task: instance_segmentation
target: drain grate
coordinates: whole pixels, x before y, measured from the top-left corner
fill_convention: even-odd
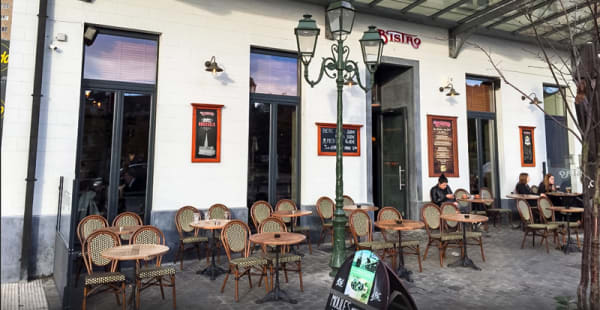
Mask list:
[[[41,280],[34,280],[36,281],[27,282],[5,283],[1,284],[1,310],[44,310],[48,309],[47,302]]]

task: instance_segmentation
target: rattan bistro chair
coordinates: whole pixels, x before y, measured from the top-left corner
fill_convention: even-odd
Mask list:
[[[110,259],[104,258],[101,254],[104,250],[121,245],[119,236],[111,231],[100,229],[90,234],[85,240],[83,245],[85,249],[83,258],[88,273],[85,277],[82,306],[82,310],[86,310],[87,304],[87,297],[98,291],[101,288],[105,287],[105,290],[111,290],[115,295],[118,304],[122,306],[123,310],[126,310],[126,298],[125,275],[119,272],[93,272],[93,266],[101,266],[106,267],[111,263]],[[122,296],[122,304],[119,298],[120,293]]]
[[[523,250],[527,235],[531,234],[532,236],[533,248],[535,245],[535,235],[542,237],[541,245],[546,239],[546,249],[548,254],[549,252],[548,240],[547,237],[550,232],[556,233],[559,225],[553,224],[534,223],[532,213],[529,205],[527,201],[522,199],[517,199],[517,207],[521,220],[523,224],[524,231],[524,235],[521,247]]]
[[[556,221],[555,216],[555,212],[549,208],[553,206],[553,205],[550,199],[546,197],[539,197],[537,205],[540,216],[542,223],[547,224],[553,224],[559,226],[554,235],[554,243],[557,243],[558,238],[557,233],[559,233],[563,236],[562,238],[562,242],[558,242],[561,244],[565,244],[565,238],[567,234],[566,225],[568,224],[571,230],[575,232],[576,239],[577,243],[577,247],[580,247],[580,243],[578,231],[578,227],[580,227],[580,223],[576,222]]]
[[[84,258],[85,247],[83,246],[86,239],[89,235],[99,229],[104,228],[108,226],[108,221],[103,217],[99,215],[88,215],[79,222],[76,230],[77,236],[81,246],[81,251],[79,254],[80,258],[79,262],[79,266],[77,270],[75,282],[75,287],[77,287],[79,280],[81,272],[84,266]]]
[[[112,226],[116,227],[139,226],[143,225],[143,221],[139,215],[133,212],[124,212],[119,214],[113,219]],[[127,234],[128,235],[123,234],[125,235],[120,235],[121,239],[126,240],[128,241],[131,237],[133,235]]]
[[[417,240],[411,240],[403,238],[402,241],[403,254],[416,255],[418,260],[419,268],[419,272],[422,272],[422,267],[420,254],[419,241]],[[402,215],[396,208],[392,207],[384,207],[378,212],[377,221],[388,220],[402,220]],[[397,244],[398,236],[398,232],[391,230],[382,230],[382,235],[385,241],[394,243],[396,247],[400,246]],[[393,269],[396,269],[396,253],[392,253],[392,261]]]
[[[162,256],[154,257],[156,261],[154,266],[147,266],[147,261],[144,261],[144,265],[143,268],[138,260],[136,264],[136,308],[140,309],[140,299],[141,291],[151,286],[160,286],[161,294],[163,300],[165,299],[163,287],[172,287],[173,301],[173,308],[176,309],[176,298],[175,277],[176,271],[174,266],[161,266]],[[153,226],[143,226],[132,235],[130,242],[133,244],[154,244],[165,245],[165,240],[164,235],[161,230]]]
[[[254,256],[249,256],[249,247],[250,243],[248,239],[250,234],[250,230],[247,224],[238,220],[232,220],[225,225],[221,232],[221,237],[229,262],[229,269],[226,275],[220,292],[223,293],[230,274],[234,274],[235,286],[235,302],[239,301],[238,293],[239,279],[246,274],[248,277],[250,288],[252,288],[251,273],[252,268],[261,270],[261,277],[265,276],[265,288],[268,293],[269,288],[267,272],[268,262],[266,258]],[[231,258],[234,253],[240,253],[242,257],[236,258]]]
[[[443,202],[440,208],[441,214],[453,214],[460,213],[458,207],[451,202]],[[459,230],[459,223],[455,221],[444,221],[444,228],[446,232],[455,232]]]
[[[283,217],[282,219],[284,223],[292,225],[291,222],[292,220],[295,221],[294,232],[301,233],[306,236],[306,243],[308,244],[309,252],[312,255],[312,249],[310,237],[310,227],[297,225],[298,221],[298,218]],[[287,199],[282,199],[277,202],[275,209],[277,211],[281,210],[285,211],[289,211],[298,210],[295,203],[291,200]]]
[[[467,242],[471,240],[475,242],[471,245],[476,245],[480,247],[482,259],[485,263],[485,257],[483,247],[483,241],[481,232],[467,231],[466,234],[467,240],[464,241]],[[442,206],[442,214],[456,214],[461,212],[458,209],[454,204],[450,203],[443,203]],[[462,231],[462,226],[457,222],[442,220],[444,228],[455,226],[456,229],[454,231],[458,232]]]
[[[470,195],[468,191],[464,189],[460,188],[454,191],[454,196],[456,199],[459,199],[463,197],[463,195],[467,195],[468,196]],[[469,202],[463,201],[459,201],[457,200],[457,202],[459,206],[461,209],[465,209],[469,207]]]
[[[227,219],[228,215],[230,220],[232,214],[229,208],[222,204],[218,203],[209,207],[208,212],[210,219]],[[217,260],[217,262],[220,262],[220,251],[223,246],[222,241],[218,241],[220,242],[216,242]],[[217,232],[216,236],[219,240],[221,235]],[[212,249],[209,250],[212,251]]]
[[[266,201],[260,200],[252,204],[250,211],[252,221],[257,232],[259,227],[263,220],[271,216],[273,209],[270,204]]]
[[[332,242],[333,244],[333,224],[332,222],[333,218],[333,214],[335,207],[335,203],[330,198],[323,196],[318,199],[316,205],[316,210],[320,218],[322,224],[321,229],[320,237],[318,243],[318,249],[323,241],[324,241],[327,234],[330,234]]]
[[[510,224],[512,211],[507,208],[494,208],[494,201],[488,204],[484,204],[486,211],[487,216],[492,219],[494,227],[496,226],[496,220],[502,216],[502,215],[506,215],[508,220],[509,226]],[[494,199],[492,192],[487,188],[481,188],[480,191],[481,198],[486,199]]]
[[[385,241],[374,241],[373,236],[371,219],[368,213],[365,210],[357,209],[352,211],[349,218],[350,227],[353,237],[356,250],[357,251],[365,249],[375,252],[382,260],[387,256],[391,256],[391,253],[393,253],[394,243]],[[360,241],[360,237],[366,237],[366,241]]]
[[[287,271],[295,271],[299,274],[300,288],[303,293],[302,269],[301,258],[299,255],[289,253],[288,248],[290,247],[285,247],[281,247],[281,253],[279,257],[279,262],[281,265],[284,272],[286,284],[288,281]],[[286,232],[287,228],[285,224],[280,218],[271,217],[264,220],[259,227],[259,233],[268,232]],[[275,254],[267,252],[267,248],[263,246],[263,252],[270,263],[270,283],[273,284],[274,266]],[[296,263],[296,269],[290,269],[287,266],[288,263]]]
[[[194,214],[198,214],[199,218],[201,215],[200,211],[194,207],[190,206],[184,206],[178,210],[175,216],[175,220],[176,228],[179,234],[179,246],[177,254],[175,258],[175,262],[180,258],[180,269],[183,270],[183,259],[185,250],[191,249],[191,247],[185,248],[189,245],[193,246],[197,251],[198,259],[200,259],[200,244],[204,243],[208,254],[209,249],[208,242],[208,238],[204,236],[198,236],[198,230],[189,225],[194,221]],[[208,263],[210,255],[206,255],[206,260]],[[194,235],[191,235],[192,231]]]
[[[449,247],[461,248],[461,256],[463,250],[462,246],[463,238],[462,234],[457,232],[444,232],[443,226],[441,222],[441,211],[439,207],[432,203],[426,203],[421,209],[421,217],[424,223],[428,237],[428,241],[423,259],[425,262],[430,245],[437,245],[439,251],[440,267],[443,267],[443,260],[445,256],[446,249]]]

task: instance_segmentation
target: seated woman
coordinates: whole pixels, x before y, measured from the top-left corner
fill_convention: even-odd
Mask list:
[[[438,180],[438,184],[431,188],[430,193],[431,201],[440,207],[443,202],[453,202],[456,206],[455,198],[452,191],[448,185],[448,179],[442,173]]]
[[[530,180],[528,173],[521,173],[519,176],[519,181],[516,186],[516,193],[519,194],[523,194],[530,195],[534,194],[531,190],[529,185],[528,184]],[[531,207],[532,206],[537,206],[537,201],[535,200],[527,200]]]
[[[544,176],[544,180],[540,183],[538,189],[538,193],[542,196],[547,196],[544,194],[548,192],[552,192],[556,191],[555,180],[554,176],[549,173]]]

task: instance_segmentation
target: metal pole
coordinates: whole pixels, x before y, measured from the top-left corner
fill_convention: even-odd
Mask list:
[[[332,269],[330,275],[334,277],[346,258],[345,251],[345,225],[347,221],[343,208],[343,145],[342,141],[343,133],[343,103],[342,94],[344,79],[344,74],[343,40],[338,40],[336,65],[337,73],[336,79],[337,89],[337,111],[336,134],[336,208],[334,212],[333,227],[334,232],[333,251],[329,265]]]

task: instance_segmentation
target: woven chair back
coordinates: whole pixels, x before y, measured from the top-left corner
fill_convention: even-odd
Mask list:
[[[533,184],[530,188],[530,191],[534,194],[538,194],[539,191],[538,186],[534,185]]]
[[[343,204],[344,206],[353,205],[355,204],[354,200],[349,196],[347,195],[343,195]]]
[[[267,232],[286,232],[287,230],[285,223],[280,219],[275,217],[269,217],[262,222],[259,227],[259,231],[260,233]]]
[[[550,199],[546,197],[539,197],[537,205],[538,205],[539,213],[543,215],[544,221],[552,221],[553,213],[551,209],[549,208],[553,206],[553,205]]]
[[[229,260],[231,260],[231,255],[234,253],[242,253],[243,257],[247,257],[249,248],[248,238],[250,233],[250,230],[247,224],[239,220],[232,220],[223,227],[221,234],[221,238]]]
[[[134,226],[139,225],[143,225],[143,222],[139,215],[135,213],[131,212],[125,212],[118,214],[113,221],[112,226],[119,227]]]
[[[287,199],[282,199],[277,202],[275,209],[277,211],[290,211],[297,210],[296,204],[291,200]],[[282,219],[285,224],[286,222],[286,224],[291,222],[292,218],[288,217],[283,217]]]
[[[390,221],[401,220],[402,216],[400,212],[395,208],[390,206],[386,206],[388,207],[384,207],[378,211],[377,220],[380,221]],[[393,230],[382,230],[382,235],[386,241],[389,240],[395,240],[397,237],[397,232]]]
[[[99,266],[104,266],[108,265],[111,261],[110,259],[104,258],[101,254],[104,250],[115,247],[121,245],[119,236],[113,232],[107,230],[101,229],[96,231],[89,235],[85,242],[85,246],[86,250],[85,255],[85,263],[89,274],[93,273],[92,272],[92,268],[94,265]]]
[[[263,220],[271,216],[272,210],[272,208],[270,204],[266,201],[261,200],[254,203],[251,207],[251,216],[254,226],[258,229]]]
[[[201,216],[201,212],[196,208],[192,206],[184,206],[177,211],[175,218],[176,227],[181,237],[183,237],[183,231],[188,233],[195,230],[195,228],[189,225],[194,221],[194,214],[198,214],[199,218]]]
[[[425,225],[427,231],[440,229],[440,218],[441,212],[440,208],[436,205],[432,203],[427,203],[422,207],[421,212],[421,216]]]
[[[462,198],[464,194],[465,195],[469,196],[469,192],[467,190],[460,188],[454,192],[454,194],[456,199]],[[463,201],[457,201],[460,206],[463,207],[467,207],[469,206],[469,202]]]
[[[81,246],[84,242],[89,235],[99,229],[104,228],[108,226],[108,221],[103,217],[99,215],[88,215],[79,222],[77,228],[77,233]]]
[[[330,220],[333,218],[334,208],[335,210],[335,205],[334,201],[327,197],[323,196],[318,199],[316,205],[316,209],[318,214],[323,222],[325,222],[325,220]]]
[[[480,194],[481,198],[486,199],[494,199],[494,197],[490,189],[488,188],[482,187],[480,190]],[[485,205],[489,206],[493,204],[493,202],[492,203],[488,203]]]
[[[532,214],[530,208],[530,207],[527,201],[523,199],[518,199],[517,202],[517,207],[521,220],[526,223],[533,223],[532,220]]]
[[[131,244],[154,244],[165,245],[165,238],[163,232],[155,226],[148,225],[140,228],[132,235],[131,240]]]
[[[358,237],[362,237],[366,236],[368,241],[372,241],[371,228],[371,220],[368,214],[365,210],[357,209],[350,214],[349,220],[351,229],[353,233]]]
[[[208,213],[211,219],[226,219],[226,214],[228,211],[230,215],[231,214],[230,210],[225,205],[221,204],[214,204],[209,208]]]
[[[443,203],[440,209],[441,209],[441,214],[455,214],[460,213],[457,207],[452,203]],[[445,221],[446,224],[448,228],[453,229],[457,228],[458,222],[454,221]]]

